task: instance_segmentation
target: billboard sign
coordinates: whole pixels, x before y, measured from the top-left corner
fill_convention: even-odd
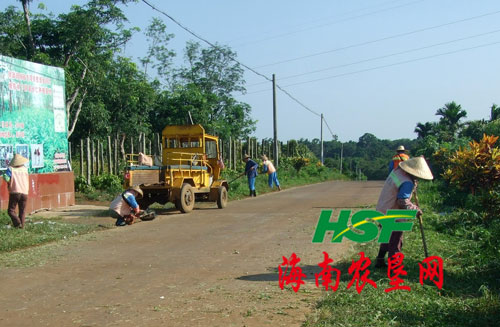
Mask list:
[[[0,171],[5,170],[16,152],[31,160],[26,164],[31,173],[47,173],[70,170],[68,151],[64,69],[35,63],[0,55]]]

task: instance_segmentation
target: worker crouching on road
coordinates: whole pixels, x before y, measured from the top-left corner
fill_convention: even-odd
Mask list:
[[[143,192],[139,186],[135,186],[126,190],[121,194],[116,197],[112,202],[110,206],[110,216],[117,219],[115,226],[124,226],[127,224],[133,224],[136,217],[135,215],[139,214],[140,208],[136,200],[143,197]]]
[[[423,157],[417,157],[401,162],[398,167],[391,172],[386,180],[380,195],[376,209],[385,215],[389,209],[398,209],[417,210],[417,218],[421,218],[422,212],[419,207],[411,202],[410,200],[417,183],[417,178],[428,180],[433,180],[433,175],[427,163]],[[384,259],[387,252],[391,258],[395,253],[401,252],[403,241],[403,231],[392,232],[389,242],[381,244],[377,258],[375,267],[387,267]]]
[[[273,182],[274,184],[280,192],[281,188],[277,177],[277,172],[272,162],[268,159],[266,155],[262,155],[263,165],[263,172],[268,174],[268,183],[270,188],[273,189]]]
[[[247,175],[248,181],[249,190],[250,192],[249,196],[256,196],[255,183],[256,178],[258,173],[257,172],[258,164],[254,161],[251,158],[248,154],[245,154],[243,160],[246,163],[245,170],[244,174]]]
[[[8,214],[10,217],[15,228],[24,228],[26,215],[25,211],[27,203],[29,190],[29,178],[28,169],[24,166],[29,160],[21,155],[16,153],[9,164],[9,166],[3,177],[8,184],[9,195]],[[19,207],[19,215],[16,215],[16,207]]]

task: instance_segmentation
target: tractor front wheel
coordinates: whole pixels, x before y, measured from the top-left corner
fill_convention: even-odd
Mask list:
[[[180,193],[180,197],[177,201],[176,207],[179,208],[182,213],[188,213],[192,211],[194,207],[195,201],[195,195],[192,187],[190,184],[184,183],[181,189]]]

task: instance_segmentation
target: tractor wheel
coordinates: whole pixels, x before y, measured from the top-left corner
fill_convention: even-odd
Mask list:
[[[218,190],[218,194],[217,203],[218,208],[221,209],[225,208],[227,206],[228,194],[227,190],[225,186],[220,186]]]
[[[180,198],[176,201],[178,201],[178,204],[177,204],[179,208],[182,213],[188,213],[192,211],[194,207],[195,201],[195,195],[193,190],[190,184],[184,183],[181,189],[180,194]]]

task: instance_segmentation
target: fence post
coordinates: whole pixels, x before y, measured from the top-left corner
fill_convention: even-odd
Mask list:
[[[118,140],[117,136],[115,136],[114,141],[114,174],[117,175],[118,175],[118,165],[119,167],[118,160]]]
[[[90,185],[91,185],[91,164],[90,159],[91,161],[90,154],[90,139],[88,136],[86,140],[87,146],[87,184]]]
[[[109,174],[112,174],[113,172],[112,166],[113,168],[112,161],[112,150],[111,141],[111,137],[112,136],[108,135],[108,169]]]
[[[80,139],[80,176],[84,177],[84,146],[83,139]]]

